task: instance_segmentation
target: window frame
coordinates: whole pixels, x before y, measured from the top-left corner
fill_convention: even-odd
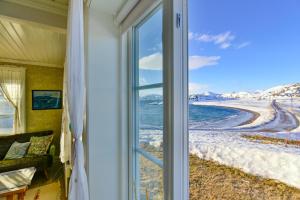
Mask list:
[[[135,152],[137,142],[136,134],[136,120],[135,109],[137,98],[134,91],[134,85],[139,82],[134,77],[136,66],[134,51],[134,27],[148,18],[161,3],[163,10],[163,76],[164,116],[164,136],[163,140],[164,150],[163,170],[164,176],[164,200],[182,200],[189,199],[189,164],[188,159],[189,155],[188,146],[188,47],[188,37],[187,0],[161,0],[154,1],[152,6],[145,8],[144,14],[135,21],[126,32],[124,42],[122,39],[122,44],[128,46],[124,55],[128,57],[126,64],[128,71],[127,77],[128,85],[128,150],[128,196],[130,200],[136,199],[135,191],[137,174],[137,160]],[[144,89],[149,89],[158,85],[154,84],[150,86],[139,86]],[[178,15],[180,16],[180,26],[177,25]]]

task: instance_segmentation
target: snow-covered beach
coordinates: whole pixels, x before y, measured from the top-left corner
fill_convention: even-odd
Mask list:
[[[190,130],[189,135],[189,143],[190,152],[202,159],[215,161],[230,167],[238,168],[245,172],[250,174],[280,181],[296,188],[300,188],[300,149],[298,146],[281,144],[267,144],[242,137],[244,135],[260,135],[269,137],[293,140],[300,140],[299,123],[299,117],[300,99],[293,101],[293,108],[287,99],[274,101],[266,100],[242,99],[237,99],[233,100],[193,102],[193,105],[206,106],[215,106],[226,107],[245,110],[251,112],[259,114],[252,120],[245,118],[249,123],[238,126],[228,128],[224,123],[224,129],[216,128],[207,128]],[[162,137],[162,132],[159,130],[142,130],[140,137],[141,141],[147,142],[155,146],[161,145]]]
[[[266,178],[275,179],[295,187],[300,188],[300,148],[292,145],[274,144],[265,144],[258,141],[252,141],[240,136],[247,134],[250,135],[261,135],[269,137],[293,140],[300,140],[300,133],[294,130],[299,130],[298,112],[300,105],[300,100],[295,100],[292,105],[286,100],[269,101],[265,100],[255,101],[251,99],[237,99],[239,100],[195,102],[194,105],[224,106],[248,110],[259,113],[259,116],[251,123],[240,126],[234,127],[230,130],[190,130],[190,152],[197,155],[199,158],[216,161],[227,166],[238,168],[248,173]]]

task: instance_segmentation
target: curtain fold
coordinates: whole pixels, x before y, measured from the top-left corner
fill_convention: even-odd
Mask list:
[[[15,111],[14,117],[13,132],[16,133],[20,133],[25,132],[26,121],[25,120],[25,68],[19,67],[9,66],[11,65],[7,66],[2,65],[1,67],[0,65],[0,88],[4,96],[10,104],[14,107]]]
[[[72,153],[73,159],[72,173],[71,175],[69,191],[69,199],[74,200],[88,200],[89,198],[87,178],[84,163],[85,163],[84,156],[84,149],[82,141],[82,137],[85,111],[85,78],[84,55],[84,49],[83,9],[83,0],[70,0],[69,3],[68,28],[67,35],[67,52],[66,56],[67,84],[67,94],[68,106],[70,121],[70,127],[74,142],[74,149]]]
[[[61,148],[60,155],[60,159],[62,163],[66,163],[67,161],[71,161],[72,141],[72,134],[70,130],[70,121],[68,103],[67,80],[68,80],[67,76],[68,72],[67,67],[65,64],[64,71],[63,91],[63,105],[62,122],[61,131],[60,150]]]

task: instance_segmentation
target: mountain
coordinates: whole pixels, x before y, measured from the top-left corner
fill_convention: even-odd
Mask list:
[[[263,91],[249,92],[236,92],[220,94],[215,93],[211,92],[206,92],[199,94],[190,95],[189,97],[190,101],[201,101],[218,100],[239,99],[278,99],[289,98],[294,97],[292,98],[299,97],[300,99],[300,83],[293,83],[295,84],[280,85]]]
[[[211,92],[203,92],[205,93],[191,95],[189,96],[189,100],[194,101],[205,101],[220,100],[225,100],[225,99],[222,95],[222,94],[215,93]]]
[[[292,84],[277,86],[266,90],[261,93],[260,98],[264,99],[269,98],[277,98],[294,97],[300,97],[300,83],[294,83],[296,84]]]

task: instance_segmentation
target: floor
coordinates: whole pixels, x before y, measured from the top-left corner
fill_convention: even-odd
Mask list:
[[[31,189],[30,189],[26,192],[25,199],[26,200],[59,200],[66,199],[60,195],[63,193],[61,191],[61,186],[59,181],[58,181],[47,185],[45,185]],[[0,200],[6,200],[6,198],[0,198]],[[13,198],[17,199],[17,195]]]

